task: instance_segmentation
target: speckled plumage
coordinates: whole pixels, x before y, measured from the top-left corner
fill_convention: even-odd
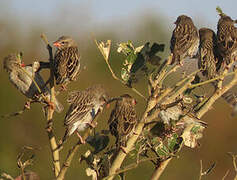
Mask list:
[[[209,79],[215,78],[217,75],[217,71],[222,62],[222,59],[218,52],[217,42],[217,38],[215,33],[213,30],[206,28],[202,28],[199,30],[200,42],[198,54],[198,66],[202,71],[203,76],[207,77]]]
[[[33,77],[39,87],[48,100],[50,100],[50,92],[45,83],[43,79],[37,70],[39,68],[39,64],[38,62],[34,62],[31,66],[26,66],[22,64],[22,61],[20,55],[15,54],[11,54],[4,58],[4,68],[8,73],[10,82],[23,94],[30,99],[42,102],[43,100],[37,88],[31,78],[32,77]],[[55,105],[56,109],[54,109],[58,112],[60,112],[63,110],[63,106],[56,100]]]
[[[172,55],[173,53],[173,58],[171,64],[177,63],[182,64],[182,61],[187,57],[193,57],[196,53],[198,49],[199,43],[199,37],[197,29],[193,23],[192,19],[189,17],[185,15],[180,15],[175,22],[176,26],[172,34],[171,40],[170,43],[170,48]]]
[[[222,14],[218,22],[217,29],[217,40],[219,52],[220,52],[222,57],[223,57],[225,65],[227,65],[234,61],[237,54],[237,29],[234,25],[235,21],[230,18],[230,17]]]
[[[104,89],[101,85],[95,85],[93,86],[88,88],[83,91],[77,91],[71,92],[67,100],[67,101],[70,105],[70,106],[67,112],[64,120],[64,124],[66,127],[66,132],[63,139],[63,143],[67,138],[68,136],[72,135],[75,131],[80,132],[85,130],[92,122],[97,115],[103,108],[103,107],[108,100],[108,96]]]
[[[56,81],[56,84],[66,84],[71,81],[75,81],[79,73],[80,65],[80,56],[76,42],[70,37],[66,36],[61,36],[58,40],[54,42],[54,44],[57,48],[57,50],[54,57],[54,73]]]
[[[124,146],[122,147],[126,147],[126,142],[128,138],[132,133],[134,128],[137,123],[137,117],[135,109],[136,100],[129,95],[127,94],[120,96],[117,101],[115,107],[112,111],[110,117],[108,121],[110,131],[112,135],[116,137],[116,145],[119,147]]]

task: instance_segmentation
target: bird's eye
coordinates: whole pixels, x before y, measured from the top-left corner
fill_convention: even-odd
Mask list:
[[[63,42],[62,40],[61,44],[65,44],[64,40]]]

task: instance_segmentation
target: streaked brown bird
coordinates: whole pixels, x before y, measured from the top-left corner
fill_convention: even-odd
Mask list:
[[[114,109],[112,111],[110,117],[108,121],[110,131],[112,135],[116,137],[116,145],[118,148],[122,148],[126,147],[126,142],[128,138],[133,132],[134,128],[137,123],[138,119],[135,110],[136,100],[129,95],[128,94],[124,94],[118,98]]]
[[[208,28],[201,28],[199,31],[200,42],[198,54],[198,68],[202,70],[202,73],[207,79],[211,79],[216,77],[218,73],[217,72],[218,69],[222,62],[222,59],[218,52],[217,42],[217,38],[215,32],[212,30]]]
[[[108,96],[106,92],[102,86],[100,85],[95,85],[93,86],[88,88],[83,91],[75,91],[70,93],[68,98],[67,101],[70,105],[70,106],[67,112],[64,120],[64,124],[66,128],[66,131],[62,141],[62,143],[64,143],[68,137],[72,135],[75,131],[76,132],[81,142],[81,143],[85,143],[85,139],[84,141],[79,133],[79,132],[83,131],[90,126],[95,126],[91,123],[97,115],[102,111],[104,106],[108,100]]]
[[[40,66],[38,62],[34,62],[32,65],[28,65],[26,66],[22,61],[22,55],[20,54],[11,54],[6,57],[3,59],[4,68],[8,73],[10,82],[23,94],[27,97],[34,101],[48,103],[50,103],[50,92],[45,83],[43,79],[37,70],[38,70],[39,66]],[[63,110],[63,106],[59,103],[57,99],[56,98],[55,105],[55,109],[57,112],[61,112]],[[47,98],[48,102],[45,102],[46,100],[42,98],[38,89],[34,82],[35,81],[43,94]],[[29,106],[31,104],[28,104],[28,108]]]
[[[176,26],[173,32],[170,43],[170,49],[173,56],[171,64],[177,63],[182,65],[182,61],[187,57],[191,57],[191,59],[196,53],[198,49],[199,43],[199,38],[198,31],[193,22],[191,18],[185,15],[180,15],[175,22]]]
[[[235,21],[231,19],[232,18],[224,14],[220,14],[220,18],[218,22],[217,29],[217,38],[218,48],[220,53],[223,58],[224,62],[224,66],[225,68],[227,64],[228,66],[231,62],[235,61],[237,53],[237,28],[234,26],[235,22]]]
[[[62,85],[63,89],[65,89],[67,84],[71,81],[75,81],[76,80],[79,73],[80,65],[80,57],[77,45],[76,43],[71,37],[67,36],[61,36],[58,40],[53,43],[53,45],[57,47],[57,50],[54,57],[54,73],[57,86],[58,84]]]

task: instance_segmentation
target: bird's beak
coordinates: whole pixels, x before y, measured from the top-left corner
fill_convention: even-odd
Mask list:
[[[106,108],[109,109],[110,105],[111,104],[106,104]]]
[[[52,44],[56,47],[60,47],[62,45],[60,43],[56,41],[57,42],[55,42]]]
[[[20,66],[23,67],[27,66],[23,63],[22,62]]]
[[[137,103],[137,102],[134,98],[133,103],[135,106]]]

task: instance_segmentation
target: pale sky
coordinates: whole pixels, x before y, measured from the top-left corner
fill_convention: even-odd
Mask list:
[[[181,14],[185,14],[191,16],[197,26],[197,28],[201,21],[201,26],[206,26],[215,29],[218,20],[218,16],[215,10],[216,6],[220,6],[224,12],[234,19],[237,19],[237,0],[179,0],[138,0],[41,0],[37,1],[31,0],[1,0],[0,13],[0,18],[10,17],[10,18],[15,20],[22,25],[36,22],[40,24],[44,25],[62,17],[67,20],[66,24],[72,27],[74,22],[79,26],[84,26],[84,29],[88,28],[89,29],[93,28],[95,24],[103,24],[110,23],[116,20],[124,20],[138,17],[144,14],[152,14],[159,17],[161,15],[168,18],[167,25],[172,29],[174,20]],[[79,19],[84,19],[83,24]]]

